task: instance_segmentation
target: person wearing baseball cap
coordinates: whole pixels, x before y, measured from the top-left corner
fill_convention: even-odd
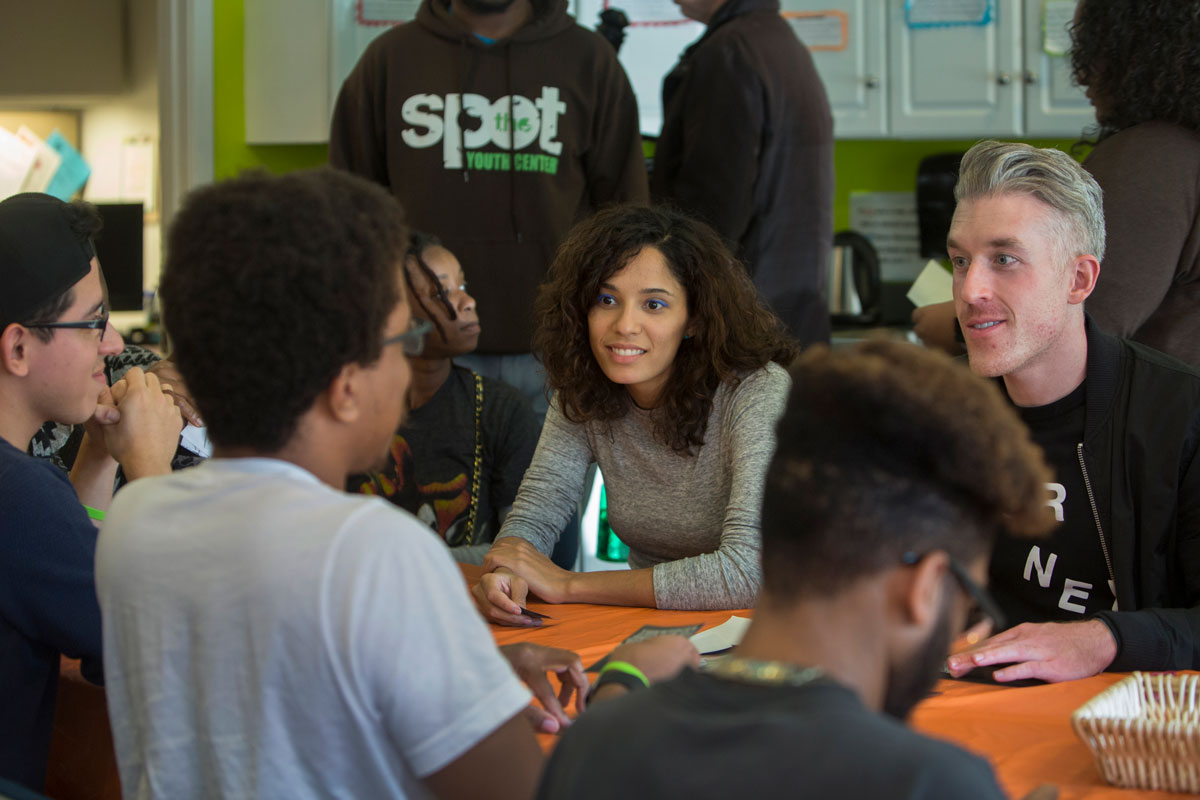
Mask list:
[[[61,654],[82,659],[85,677],[101,681],[101,626],[92,573],[98,523],[111,499],[118,464],[129,480],[169,471],[182,423],[180,413],[156,377],[135,368],[110,388],[104,376],[104,357],[121,352],[124,341],[110,325],[104,279],[91,240],[102,224],[94,206],[81,202],[66,203],[48,195],[27,192],[0,201],[0,777],[39,791],[44,781]],[[71,424],[84,423],[86,432],[69,478],[49,463],[26,454],[35,432],[48,420]]]

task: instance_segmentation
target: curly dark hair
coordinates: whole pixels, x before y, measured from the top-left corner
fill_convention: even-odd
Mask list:
[[[246,447],[267,453],[279,451],[293,434],[298,420],[347,363],[371,364],[380,356],[383,329],[402,294],[399,272],[408,242],[401,207],[386,190],[361,178],[327,167],[274,177],[260,171],[199,189],[190,194],[171,227],[161,284],[165,323],[174,348],[172,354],[216,445]]]
[[[987,553],[1001,529],[1020,536],[1037,536],[1055,524],[1045,505],[1045,485],[1052,475],[1027,429],[993,381],[984,380],[943,354],[893,340],[867,340],[848,350],[832,351],[822,345],[806,350],[792,370],[792,390],[777,429],[777,448],[767,474],[762,512],[763,593],[772,601],[787,602],[802,596],[831,596],[860,578],[899,564],[902,554],[943,550],[963,562]]]
[[[1083,0],[1072,28],[1073,43],[1071,60],[1075,82],[1091,88],[1097,111],[1099,139],[1146,121],[1164,121],[1200,132],[1200,4],[1192,0]]]
[[[787,366],[800,351],[784,325],[760,299],[746,271],[712,228],[672,208],[623,205],[602,210],[573,229],[559,250],[535,301],[534,347],[546,369],[548,389],[555,391],[566,419],[575,422],[618,419],[628,412],[632,401],[626,388],[607,379],[590,349],[588,317],[604,282],[625,267],[643,248],[652,247],[661,253],[674,277],[686,291],[688,316],[694,334],[681,344],[655,418],[655,435],[675,452],[688,455],[703,444],[715,394],[722,383],[738,384],[743,376],[774,361]]]

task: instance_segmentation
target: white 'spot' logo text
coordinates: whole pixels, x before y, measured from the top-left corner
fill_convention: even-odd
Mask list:
[[[442,142],[444,168],[462,169],[465,161],[467,168],[476,170],[541,172],[555,175],[563,146],[557,138],[559,117],[566,112],[566,104],[560,100],[558,88],[544,87],[536,101],[520,95],[504,96],[493,102],[478,94],[419,94],[409,97],[402,105],[402,119],[411,126],[402,130],[403,141],[412,148],[427,148]],[[480,121],[475,130],[459,124],[460,112]],[[541,153],[520,152],[536,142]],[[489,146],[501,148],[501,152],[483,152]]]

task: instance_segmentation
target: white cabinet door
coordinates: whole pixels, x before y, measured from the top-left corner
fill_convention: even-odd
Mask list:
[[[1032,137],[1079,137],[1085,127],[1095,123],[1094,112],[1083,90],[1072,82],[1069,55],[1054,55],[1046,50],[1060,51],[1069,37],[1061,30],[1047,30],[1046,26],[1057,28],[1065,16],[1071,12],[1075,4],[1072,0],[1024,0],[1024,32],[1025,134]]]
[[[891,124],[892,136],[900,138],[964,138],[992,136],[1009,137],[1022,135],[1021,29],[1019,0],[992,0],[987,24],[957,24],[939,27],[911,27],[906,20],[904,0],[887,0],[890,11],[888,36]]]
[[[244,101],[246,142],[252,144],[315,143],[329,141],[329,0],[247,0],[244,5]]]
[[[879,138],[887,135],[887,88],[885,48],[886,44],[886,5],[878,0],[781,0],[782,12],[800,38],[809,48],[828,95],[833,115],[835,138]]]

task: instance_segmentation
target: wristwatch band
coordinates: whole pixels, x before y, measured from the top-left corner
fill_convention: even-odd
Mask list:
[[[646,684],[639,677],[623,671],[615,670],[603,671],[589,691],[587,699],[589,703],[597,691],[603,686],[611,684],[618,684],[623,686],[630,692],[646,688]]]

